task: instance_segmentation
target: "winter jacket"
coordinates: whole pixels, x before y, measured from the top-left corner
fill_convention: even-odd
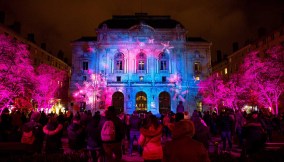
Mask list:
[[[68,126],[67,131],[68,135],[68,139],[69,147],[74,150],[78,150],[83,148],[84,146],[85,148],[85,131],[83,126],[79,123],[76,123],[74,122]]]
[[[165,144],[164,151],[163,156],[164,154],[163,161],[164,162],[208,162],[210,161],[207,150],[205,148],[203,144],[191,138],[194,134],[195,130],[194,129],[194,125],[191,121],[187,120],[182,120],[174,124],[172,135],[172,141],[170,141]]]
[[[60,124],[54,123],[48,123],[43,127],[43,131],[45,135],[46,133],[46,142],[45,149],[46,153],[57,153],[62,152],[62,144],[61,140],[63,131],[63,125],[59,123]]]
[[[138,115],[132,115],[130,118],[130,130],[139,131],[140,127],[141,127],[142,121],[139,117]]]
[[[162,130],[162,125],[158,125],[160,126],[156,129],[152,126],[149,127],[149,129],[141,128],[140,131],[140,136],[138,140],[138,144],[142,146],[143,150],[143,152],[142,156],[144,160],[156,160],[161,159],[163,158],[163,154],[161,142]]]
[[[37,153],[41,153],[42,149],[43,141],[44,136],[42,128],[43,128],[41,124],[33,120],[31,120],[31,121],[24,124],[22,128],[23,132],[28,132],[32,130],[35,136],[35,140],[33,144],[34,149]]]
[[[92,150],[96,150],[101,148],[102,146],[101,137],[101,133],[99,127],[99,120],[98,118],[96,119],[95,118],[91,119],[91,122],[87,125],[86,130],[86,135],[87,149]]]

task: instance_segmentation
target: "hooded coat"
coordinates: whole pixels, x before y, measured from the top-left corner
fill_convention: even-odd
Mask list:
[[[167,142],[164,148],[164,154],[163,162],[189,162],[187,161],[196,162],[208,162],[210,161],[208,153],[206,149],[203,144],[191,138],[193,137],[195,131],[194,126],[194,125],[191,121],[187,120],[182,120],[174,124],[172,135],[172,141]]]
[[[143,159],[148,160],[155,160],[162,159],[163,157],[163,152],[161,143],[162,129],[162,125],[159,125],[157,129],[156,129],[152,126],[149,127],[149,129],[141,128],[140,131],[140,136],[137,143],[143,147],[143,153],[142,155]]]

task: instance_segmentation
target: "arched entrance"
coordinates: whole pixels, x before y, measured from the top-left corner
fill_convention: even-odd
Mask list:
[[[112,104],[115,108],[116,109],[116,113],[120,113],[124,111],[124,96],[122,92],[115,92],[112,96]]]
[[[165,92],[161,92],[159,95],[159,111],[161,114],[167,112],[171,111],[170,106],[171,108],[170,104],[171,106],[170,100],[171,102],[170,98],[170,94],[169,93],[164,91]]]
[[[141,111],[147,111],[147,96],[145,92],[140,91],[140,93],[139,91],[136,95],[136,110]]]

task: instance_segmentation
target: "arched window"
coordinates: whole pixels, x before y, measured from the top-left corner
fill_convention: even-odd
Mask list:
[[[142,53],[140,53],[136,56],[137,64],[137,72],[140,73],[145,73],[146,71],[147,63],[147,59],[145,54],[141,52]]]
[[[124,67],[124,54],[120,52],[118,53],[114,56],[114,69],[116,73],[123,73]]]
[[[117,114],[118,114],[124,111],[124,96],[122,92],[115,92],[112,96],[112,104],[115,108]]]
[[[167,72],[169,69],[169,58],[167,53],[165,52],[163,52],[159,54],[159,71],[162,72]]]
[[[147,96],[145,92],[140,91],[140,93],[139,91],[136,95],[136,110],[148,111],[147,110]]]

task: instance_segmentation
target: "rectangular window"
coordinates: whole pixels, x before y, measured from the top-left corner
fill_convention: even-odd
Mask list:
[[[87,76],[83,76],[83,81],[86,81],[87,80]]]
[[[116,61],[116,70],[123,70],[123,68],[122,61],[120,60],[118,61]]]
[[[160,64],[160,70],[167,70],[167,61],[161,61]]]
[[[200,72],[201,71],[200,64],[199,62],[195,62],[194,65],[194,71],[196,72]]]
[[[121,82],[121,76],[117,76],[116,79],[117,82]]]
[[[88,62],[83,62],[83,70],[88,70]]]
[[[162,82],[166,82],[166,76],[162,76]]]
[[[139,61],[138,66],[138,70],[145,70],[145,65],[144,61]]]

